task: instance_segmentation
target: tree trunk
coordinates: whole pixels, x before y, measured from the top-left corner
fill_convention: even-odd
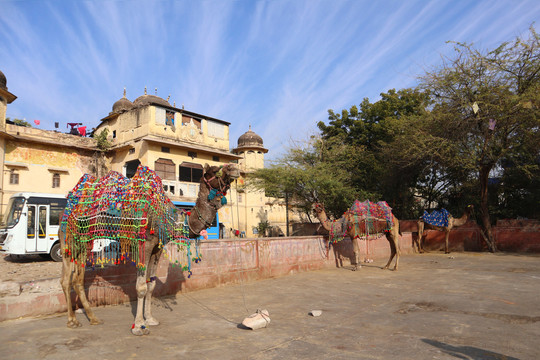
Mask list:
[[[480,187],[481,192],[480,211],[481,219],[482,235],[488,247],[490,252],[496,252],[497,250],[495,242],[493,236],[489,213],[488,204],[488,184],[490,168],[489,166],[481,166],[479,173]]]

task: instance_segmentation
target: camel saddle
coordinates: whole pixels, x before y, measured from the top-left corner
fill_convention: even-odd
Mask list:
[[[359,200],[355,200],[349,211],[353,218],[355,236],[367,238],[370,235],[381,235],[392,228],[393,224],[391,207],[384,201],[382,201],[375,203],[368,200],[361,202]]]
[[[66,235],[66,255],[73,258],[81,252],[75,248],[86,247],[86,259],[93,265],[111,262],[118,263],[120,259],[128,261],[127,256],[138,266],[143,263],[144,243],[147,238],[147,228],[158,236],[161,248],[170,242],[186,247],[189,254],[187,213],[175,207],[165,193],[160,178],[152,170],[140,164],[134,176],[130,179],[114,171],[109,172],[105,177],[99,179],[87,173],[83,176],[67,197],[67,205],[62,218],[61,226]],[[92,252],[95,240],[109,240],[108,243],[115,245],[106,248],[109,253],[100,253]],[[179,217],[183,220],[183,224],[176,223]]]
[[[450,213],[444,208],[439,211],[435,210],[430,213],[424,210],[424,214],[420,218],[426,223],[435,226],[443,227],[447,227],[449,223],[449,219]]]

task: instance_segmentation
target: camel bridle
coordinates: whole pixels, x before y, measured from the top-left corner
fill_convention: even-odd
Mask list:
[[[207,180],[203,174],[203,179],[210,191],[216,190],[217,194],[217,198],[222,198],[220,197],[226,196],[227,191],[230,185],[223,180],[224,176],[222,171],[224,166],[220,166],[219,171],[214,174],[214,176]],[[205,224],[206,227],[210,227],[212,225],[212,221],[210,221],[203,216],[197,206],[196,204],[193,209],[197,212],[197,219]],[[216,212],[219,208],[219,202],[215,201],[207,204]],[[213,180],[217,180],[218,186],[214,188],[211,183]],[[196,235],[200,235],[200,233]]]

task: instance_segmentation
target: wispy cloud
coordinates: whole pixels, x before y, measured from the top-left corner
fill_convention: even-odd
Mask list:
[[[379,94],[393,88],[413,86],[422,67],[437,64],[441,53],[451,52],[446,40],[462,41],[492,47],[527,31],[529,25],[540,16],[540,4],[534,1],[397,1],[242,1],[101,1],[67,2],[48,1],[32,2],[6,0],[2,2],[0,17],[0,36],[3,42],[0,48],[1,70],[7,75],[9,89],[20,98],[9,106],[7,116],[42,120],[42,127],[52,128],[54,122],[80,121],[93,128],[109,111],[126,86],[130,101],[143,94],[144,86],[166,99],[169,94],[177,106],[231,122],[230,142],[233,147],[238,137],[247,130],[249,123],[263,138],[273,157],[292,139],[316,132],[316,122],[327,120],[327,110],[331,108],[337,111],[360,103],[365,96],[376,102]]]

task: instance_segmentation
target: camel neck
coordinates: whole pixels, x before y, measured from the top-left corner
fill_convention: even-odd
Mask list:
[[[330,231],[331,230],[330,221],[327,217],[326,213],[323,211],[321,211],[321,212],[317,214],[317,216],[320,222],[325,229],[326,230]]]

